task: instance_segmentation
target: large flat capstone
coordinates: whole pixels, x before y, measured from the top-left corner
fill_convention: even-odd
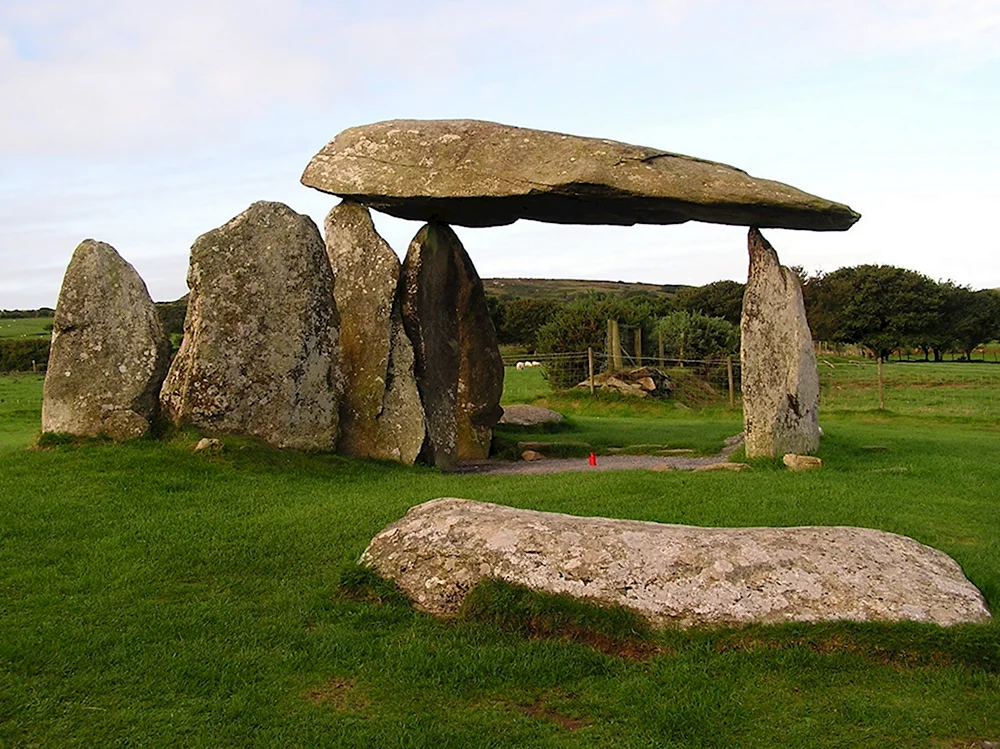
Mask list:
[[[750,226],[818,230],[846,230],[861,217],[847,206],[812,195],[780,182],[755,178],[743,171],[724,164],[616,141],[562,134],[473,120],[393,120],[346,129],[318,152],[308,164],[300,180],[304,185],[347,198],[396,217],[476,227],[507,225],[521,218],[554,223],[630,225],[635,224],[673,224],[691,221]]]
[[[982,595],[964,576],[958,564],[947,555],[907,537],[870,529],[845,527],[750,528],[705,528],[532,511],[445,497],[419,505],[374,537],[361,559],[395,584],[422,610],[441,616],[455,613],[470,590],[483,578],[497,578],[537,590],[627,607],[659,627],[700,625],[719,626],[796,621],[920,621],[947,625],[991,619]]]

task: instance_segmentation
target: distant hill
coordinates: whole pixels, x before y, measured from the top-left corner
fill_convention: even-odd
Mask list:
[[[503,299],[517,297],[566,301],[583,296],[591,291],[608,293],[625,296],[645,295],[673,297],[685,285],[664,285],[603,281],[555,279],[496,278],[482,279],[486,292]]]

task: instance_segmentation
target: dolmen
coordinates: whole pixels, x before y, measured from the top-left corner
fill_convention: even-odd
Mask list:
[[[441,617],[457,614],[466,596],[484,579],[494,578],[546,593],[567,595],[602,606],[624,606],[657,628],[738,626],[759,623],[849,621],[919,621],[947,626],[988,621],[992,618],[980,591],[967,580],[958,564],[945,554],[904,536],[870,529],[847,527],[752,528],[707,528],[530,511],[454,498],[441,498],[419,505],[375,536],[360,559],[383,577],[394,581],[418,609]]]
[[[692,221],[749,226],[750,273],[743,316],[749,334],[744,333],[741,354],[747,457],[779,456],[787,452],[808,453],[818,448],[818,373],[798,281],[759,232],[760,227],[828,231],[847,231],[861,216],[850,208],[779,182],[757,178],[728,165],[641,146],[473,120],[391,120],[344,130],[312,158],[301,177],[302,184],[396,217],[429,222],[417,237],[444,236],[447,225],[484,227],[510,224],[520,219],[575,224],[673,224]],[[443,432],[428,421],[429,441],[447,464],[457,452],[451,442],[451,432],[486,435],[498,410],[480,403],[474,415],[458,409],[460,427]],[[424,369],[418,364],[418,380],[425,383],[423,392],[436,392],[441,376],[454,381],[454,363],[447,363],[448,375]],[[453,413],[450,395],[431,405],[437,415]],[[438,299],[437,306],[451,308],[451,302]],[[447,242],[459,242],[451,233]]]
[[[159,418],[209,434],[246,434],[283,448],[338,451],[351,456],[412,463],[420,458],[444,469],[487,458],[499,418],[504,371],[480,276],[453,226],[498,226],[522,219],[577,224],[672,224],[693,221],[749,226],[750,277],[744,302],[743,381],[747,454],[751,456],[814,452],[818,444],[818,376],[798,284],[759,231],[761,226],[834,232],[848,229],[860,216],[847,206],[723,164],[641,146],[470,120],[396,120],[347,129],[322,148],[306,166],[301,183],[343,199],[326,217],[324,237],[312,220],[279,203],[259,201],[224,225],[199,237],[192,248],[187,282],[191,291],[182,345],[167,372],[167,341],[142,281],[110,247],[88,240],[74,255],[59,302],[43,408],[43,430],[126,439],[146,435]],[[401,262],[375,229],[371,209],[422,222]]]

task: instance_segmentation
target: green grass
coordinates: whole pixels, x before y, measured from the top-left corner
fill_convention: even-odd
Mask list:
[[[893,415],[927,417],[933,420],[956,419],[969,423],[1000,423],[1000,365],[978,362],[891,362],[884,365],[886,411]],[[876,364],[869,360],[820,359],[821,403],[824,411],[831,413],[878,410],[878,385]]]
[[[0,319],[0,338],[42,338],[51,336],[52,317],[43,317],[39,318]]]
[[[986,418],[964,416],[965,401],[935,417],[918,406],[935,388],[913,387],[914,411],[874,417],[865,409],[824,411],[823,471],[797,474],[762,465],[742,474],[634,472],[527,476],[446,475],[430,470],[279,451],[231,438],[220,456],[192,453],[193,432],[124,445],[90,442],[27,450],[37,432],[41,377],[0,378],[0,746],[498,747],[502,746],[729,747],[967,747],[978,739],[1000,739],[1000,627],[832,624],[660,633],[634,632],[628,618],[498,586],[479,592],[461,619],[444,623],[413,610],[383,584],[359,575],[355,562],[371,536],[414,504],[445,495],[542,510],[711,526],[842,524],[879,528],[911,536],[953,555],[996,610],[1000,604],[1000,431]],[[685,412],[666,405],[544,394],[540,395],[569,412],[575,428],[554,434],[567,439],[603,419],[611,433],[709,445],[738,426],[739,417],[723,407]],[[510,380],[511,393],[528,393],[530,385]]]

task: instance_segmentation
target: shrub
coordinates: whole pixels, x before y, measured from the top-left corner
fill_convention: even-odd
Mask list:
[[[32,339],[0,339],[0,372],[23,371],[31,371],[33,363],[39,371],[43,371],[47,366],[50,342],[48,338],[34,338]]]
[[[679,310],[659,319],[655,326],[655,332],[663,337],[665,353],[669,358],[694,360],[717,359],[739,352],[740,343],[740,328],[719,317],[711,317],[695,312]]]

